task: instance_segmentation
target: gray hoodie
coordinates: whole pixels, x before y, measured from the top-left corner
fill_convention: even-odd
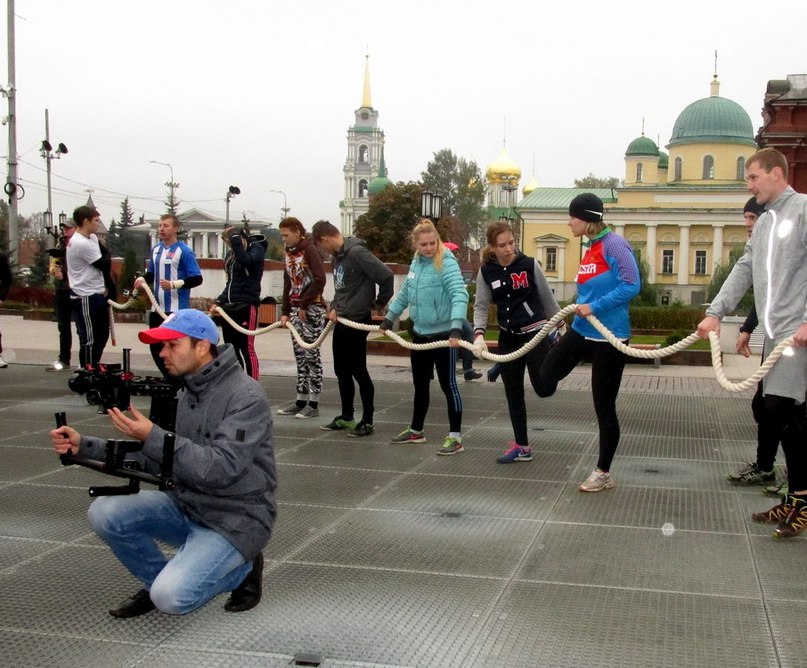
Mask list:
[[[333,260],[333,273],[335,294],[330,306],[341,317],[360,322],[369,318],[372,308],[385,306],[392,297],[394,290],[394,276],[392,270],[371,253],[363,240],[347,236],[341,249],[335,253]],[[376,285],[378,285],[378,294],[376,297]]]

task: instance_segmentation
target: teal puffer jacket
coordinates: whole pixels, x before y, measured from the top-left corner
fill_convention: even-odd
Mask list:
[[[458,264],[452,253],[446,249],[443,256],[443,264],[441,272],[435,269],[433,259],[416,255],[411,264],[406,278],[399,291],[390,303],[387,318],[391,320],[397,317],[408,307],[416,333],[426,336],[461,328],[467,316],[468,293]]]

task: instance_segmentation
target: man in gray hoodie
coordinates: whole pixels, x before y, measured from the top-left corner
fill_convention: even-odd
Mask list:
[[[229,612],[248,610],[259,603],[262,591],[263,549],[269,539],[276,514],[276,472],[272,441],[272,419],[264,389],[243,371],[230,344],[217,348],[218,331],[210,316],[192,309],[179,309],[158,327],[140,332],[139,339],[146,344],[162,343],[161,357],[170,376],[183,378],[176,416],[176,437],[171,491],[142,491],[135,495],[98,497],[91,505],[87,515],[92,528],[144,587],[108,613],[119,618],[138,617],[156,608],[167,614],[187,614],[221,593],[232,592],[224,607]],[[109,412],[113,426],[120,432],[144,444],[137,461],[147,473],[160,473],[166,431],[131,406],[126,414],[114,407]],[[51,431],[52,447],[60,454],[71,452],[83,458],[104,460],[105,440],[82,435],[66,425]],[[171,559],[160,549],[160,542],[179,548]]]
[[[384,308],[394,293],[394,278],[392,270],[371,253],[363,240],[351,237],[345,238],[334,225],[327,221],[319,221],[312,227],[312,236],[315,243],[333,257],[332,264],[335,292],[327,317],[335,323],[332,342],[334,369],[338,382],[342,407],[340,415],[321,428],[325,430],[348,430],[348,436],[360,437],[372,434],[374,430],[374,386],[367,369],[367,353],[366,342],[368,333],[338,323],[337,316],[364,324],[372,324],[371,312],[373,308]],[[354,418],[355,380],[358,384],[362,403],[362,418],[357,424]]]
[[[706,317],[698,326],[697,332],[705,339],[711,331],[719,332],[720,320],[734,308],[748,289],[753,284],[757,316],[765,331],[763,358],[768,356],[776,344],[789,337],[793,337],[793,345],[788,348],[763,381],[764,412],[771,423],[782,425],[781,441],[787,464],[789,493],[780,504],[765,512],[753,513],[754,521],[777,524],[774,535],[780,537],[796,536],[807,527],[807,427],[803,405],[807,388],[807,195],[797,193],[787,183],[788,165],[784,156],[774,149],[765,148],[753,154],[746,162],[746,178],[748,189],[759,204],[765,204],[765,211],[758,219],[742,256],[735,265],[719,292],[706,311]]]

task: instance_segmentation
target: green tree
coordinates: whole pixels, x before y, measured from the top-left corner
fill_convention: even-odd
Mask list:
[[[122,256],[123,250],[122,230],[114,218],[113,218],[109,226],[106,237],[106,242],[105,244],[112,257],[117,257]]]
[[[741,247],[732,248],[729,253],[729,261],[725,264],[720,264],[716,265],[712,275],[712,278],[706,292],[706,301],[710,302],[716,297],[734,266],[743,253],[745,247]],[[749,290],[743,297],[733,312],[742,315],[747,315],[750,310],[754,306],[753,291]]]
[[[451,150],[446,148],[436,152],[421,176],[423,188],[443,196],[443,218],[453,218],[450,227],[450,240],[461,246],[477,246],[477,240],[482,238],[487,220],[487,215],[483,207],[485,192],[484,180],[480,169],[476,162],[457,157]]]
[[[356,220],[355,229],[356,236],[365,240],[370,250],[384,262],[395,262],[408,263],[413,255],[410,234],[420,211],[421,185],[413,182],[399,183],[388,186],[371,198],[368,213],[361,216]]]
[[[643,260],[638,260],[638,265],[640,280],[640,292],[632,302],[632,305],[641,306],[654,306],[658,305],[658,288],[656,284],[649,283],[649,266],[647,262]]]
[[[574,179],[574,188],[583,188],[587,189],[598,188],[616,188],[620,186],[621,182],[618,177],[608,177],[604,178],[596,177],[591,171],[588,175],[580,179]]]
[[[118,282],[119,293],[122,293],[122,290],[128,289],[133,285],[138,267],[137,255],[133,248],[129,248],[124,251],[123,259],[124,259]]]

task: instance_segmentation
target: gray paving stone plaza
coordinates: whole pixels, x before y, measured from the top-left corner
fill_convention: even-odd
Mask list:
[[[732,488],[725,476],[754,455],[755,435],[749,392],[732,394],[720,388],[708,368],[629,365],[618,402],[623,437],[613,467],[616,489],[586,496],[576,490],[596,462],[597,437],[586,366],[575,370],[551,399],[528,398],[534,460],[524,464],[496,465],[495,457],[511,437],[502,383],[461,382],[464,404],[463,453],[449,458],[434,455],[448,427],[442,396],[434,383],[425,444],[393,446],[388,439],[409,423],[412,387],[406,359],[370,358],[376,386],[376,434],[360,440],[318,429],[340,410],[327,341],[323,354],[328,372],[319,421],[275,416],[279,514],[274,535],[265,551],[264,598],[257,608],[241,614],[224,613],[222,596],[191,615],[176,618],[154,612],[133,620],[113,619],[105,610],[140,587],[90,531],[86,521],[87,486],[110,481],[88,469],[61,466],[47,439],[55,411],[66,410],[69,422],[82,432],[112,437],[108,419],[66,388],[68,374],[44,372],[44,364],[54,361],[55,325],[0,315],[8,368],[0,370],[0,662],[4,666],[290,666],[304,653],[324,666],[637,666],[807,666],[806,539],[778,540],[749,516],[774,504],[756,488]],[[274,332],[258,339],[263,384],[274,406],[294,398],[294,372],[287,332]],[[120,346],[132,346],[135,371],[153,374],[150,359],[135,337],[138,325],[119,325],[119,348],[107,348],[106,361],[119,361]],[[759,362],[726,358],[734,380],[748,376]]]

